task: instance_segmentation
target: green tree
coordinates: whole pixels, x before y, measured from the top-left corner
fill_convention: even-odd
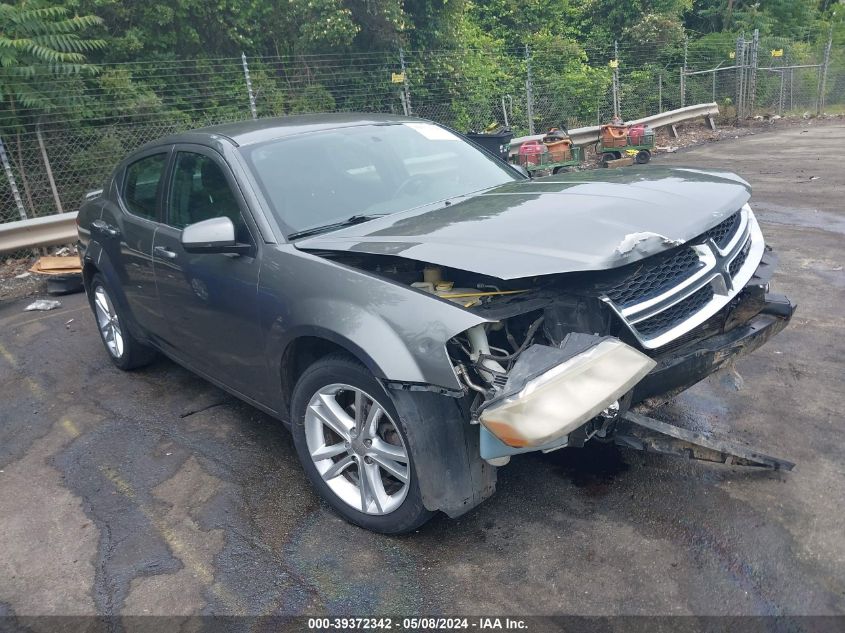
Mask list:
[[[47,6],[37,3],[21,2],[15,5],[0,3],[0,100],[17,102],[25,107],[49,110],[54,97],[45,90],[51,77],[95,73],[94,67],[86,63],[86,53],[105,47],[106,43],[103,39],[91,39],[80,36],[80,32],[101,23],[101,19],[95,16],[69,16],[66,8],[59,6]]]
[[[80,34],[102,22],[97,16],[71,16],[65,7],[47,5],[37,1],[32,2],[22,1],[16,4],[0,3],[0,99],[6,111],[0,120],[0,132],[12,132],[14,140],[14,154],[27,202],[33,208],[32,197],[22,155],[21,126],[35,118],[37,141],[57,210],[62,208],[40,127],[40,116],[74,99],[79,93],[74,81],[68,81],[66,89],[57,91],[52,83],[57,79],[86,73],[95,74],[95,68],[86,63],[86,53],[102,48],[107,44],[104,40],[87,38]],[[26,112],[19,112],[21,106]]]

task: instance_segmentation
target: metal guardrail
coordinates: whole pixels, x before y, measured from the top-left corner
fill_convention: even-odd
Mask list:
[[[626,122],[627,125],[645,124],[654,129],[677,124],[686,121],[701,117],[709,118],[719,114],[718,104],[714,103],[706,103],[689,106]],[[591,126],[568,130],[574,146],[585,146],[595,143],[599,138],[600,126]],[[510,150],[511,154],[517,153],[520,145],[524,142],[531,140],[540,140],[545,134],[540,134],[515,138],[511,140]]]
[[[77,240],[76,211],[54,215],[0,224],[0,253],[6,253],[29,248],[71,243]]]

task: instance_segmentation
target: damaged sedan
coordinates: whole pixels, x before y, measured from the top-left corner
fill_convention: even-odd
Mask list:
[[[749,204],[750,185],[731,173],[660,167],[587,172],[532,179],[442,126],[416,118],[369,115],[313,115],[228,124],[163,138],[139,150],[119,164],[103,190],[89,194],[77,220],[87,294],[108,355],[121,370],[140,368],[161,353],[289,425],[305,473],[320,495],[348,521],[385,534],[413,531],[439,510],[455,518],[494,494],[497,470],[519,453],[581,446],[591,440],[727,463],[790,469],[792,464],[648,418],[636,406],[663,402],[764,343],[788,324],[795,306],[768,288],[775,261]]]

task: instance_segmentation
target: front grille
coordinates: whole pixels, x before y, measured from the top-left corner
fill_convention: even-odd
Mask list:
[[[642,337],[651,338],[662,334],[697,312],[713,299],[714,293],[712,286],[708,284],[686,298],[654,316],[632,325]]]
[[[740,223],[740,212],[737,212],[726,219],[716,226],[703,233],[700,240],[712,239],[720,248],[724,248],[730,241]]]
[[[689,247],[684,247],[670,257],[658,263],[639,270],[635,273],[617,284],[607,291],[607,297],[621,308],[648,300],[659,295],[680,283],[703,265],[695,251]]]
[[[663,350],[685,345],[719,323],[711,317],[739,292],[737,277],[756,251],[762,238],[759,229],[750,214],[740,210],[687,244],[668,253],[629,267],[627,273],[620,270],[616,279],[605,286],[604,298],[645,350]]]
[[[751,248],[751,240],[749,237],[742,249],[736,256],[729,266],[729,273],[731,278],[735,277],[744,264],[747,258]]]

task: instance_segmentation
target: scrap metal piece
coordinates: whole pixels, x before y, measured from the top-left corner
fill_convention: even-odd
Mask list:
[[[619,446],[650,452],[655,452],[716,463],[791,471],[795,465],[791,462],[764,454],[742,445],[711,438],[702,434],[675,426],[628,410],[617,425],[614,440]]]

